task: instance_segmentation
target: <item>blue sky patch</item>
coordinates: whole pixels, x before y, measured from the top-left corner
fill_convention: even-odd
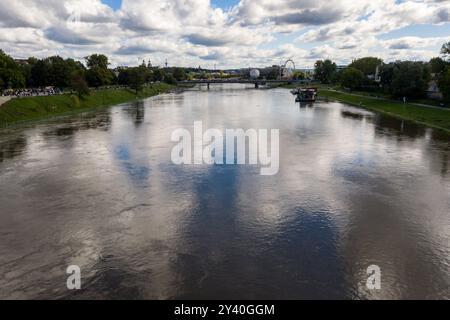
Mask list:
[[[213,7],[227,9],[236,5],[239,3],[239,0],[212,0],[211,3]],[[102,0],[103,3],[109,6],[115,10],[116,10],[120,9],[122,2],[122,0]]]
[[[103,3],[109,6],[115,10],[116,10],[120,9],[122,2],[122,0],[102,0]]]

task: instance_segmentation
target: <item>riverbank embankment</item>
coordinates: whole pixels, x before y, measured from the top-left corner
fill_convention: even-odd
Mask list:
[[[99,108],[102,108],[139,99],[150,97],[173,90],[174,86],[162,83],[146,86],[138,95],[132,90],[124,88],[120,89],[92,90],[89,95],[80,98],[76,95],[67,94],[51,96],[43,96],[20,98],[12,99],[3,103],[0,107],[0,126],[7,126],[18,123],[44,119],[50,117],[87,111]]]

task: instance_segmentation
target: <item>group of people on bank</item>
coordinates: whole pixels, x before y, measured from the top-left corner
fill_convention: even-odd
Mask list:
[[[44,88],[40,88],[18,89],[11,89],[5,90],[2,94],[2,96],[17,97],[23,97],[44,96],[48,96],[59,95],[63,93],[60,89],[52,87],[46,87]]]

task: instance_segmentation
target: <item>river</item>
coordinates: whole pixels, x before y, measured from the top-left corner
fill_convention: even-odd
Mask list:
[[[450,136],[441,132],[339,103],[318,102],[312,106],[300,106],[286,89],[257,90],[239,84],[191,89],[112,107],[104,110],[0,130],[0,298],[7,299],[363,299],[450,299]],[[202,121],[205,128],[280,129],[280,170],[275,176],[261,176],[256,165],[175,165],[171,160],[171,133],[178,128],[192,130],[195,121]],[[66,286],[68,265],[78,265],[81,271],[81,290],[69,291]],[[381,271],[379,290],[367,287],[368,266],[377,265]]]

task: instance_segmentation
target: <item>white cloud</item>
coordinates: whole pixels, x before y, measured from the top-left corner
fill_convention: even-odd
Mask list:
[[[444,20],[445,16],[438,17],[439,12],[450,11],[450,2],[429,1],[423,2],[418,2],[410,1],[397,4],[394,0],[385,0],[378,3],[379,7],[372,11],[362,19],[350,19],[342,20],[332,25],[310,30],[297,39],[306,42],[336,40],[340,41],[346,39],[356,38],[357,40],[384,33],[410,25],[417,24],[426,24],[450,22],[450,19]]]
[[[318,58],[331,58],[342,64],[362,55],[377,55],[388,60],[398,56],[407,59],[427,59],[437,54],[436,47],[447,40],[443,37],[423,38],[418,36],[384,40],[380,40],[379,35],[413,24],[440,24],[450,22],[450,2],[434,0],[410,0],[399,2],[392,0],[278,0],[244,0],[229,10],[213,8],[209,0],[124,0],[120,10],[114,11],[99,0],[0,0],[0,48],[17,57],[35,56],[40,57],[56,54],[81,59],[88,54],[95,52],[104,53],[111,57],[113,64],[136,64],[139,57],[151,58],[155,63],[162,63],[168,58],[169,63],[195,66],[216,64],[223,67],[235,67],[260,66],[277,63],[282,59],[291,57],[301,66],[311,66]],[[285,34],[302,33],[293,43],[280,40]]]

